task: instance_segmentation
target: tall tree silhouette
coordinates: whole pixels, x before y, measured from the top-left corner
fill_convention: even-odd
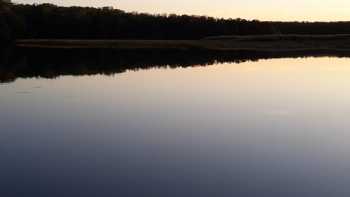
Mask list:
[[[167,14],[161,15],[154,15],[134,12],[130,13],[108,7],[101,8],[81,7],[61,7],[50,4],[32,5],[10,4],[1,3],[0,16],[1,39],[20,38],[47,38],[82,39],[171,39],[175,40],[186,39],[201,39],[208,36],[227,35],[251,35],[274,34],[350,34],[350,22],[271,22],[254,20],[250,21],[242,19],[226,19],[201,16]]]

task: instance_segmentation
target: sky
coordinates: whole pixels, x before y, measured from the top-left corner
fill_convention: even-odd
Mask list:
[[[350,21],[350,14],[349,10],[350,6],[350,0],[214,0],[129,0],[47,0],[12,0],[17,3],[52,3],[58,5],[69,6],[73,5],[80,6],[91,6],[95,7],[110,6],[127,11],[145,12],[155,14],[173,13],[178,14],[204,15],[216,17],[253,19],[279,21]]]

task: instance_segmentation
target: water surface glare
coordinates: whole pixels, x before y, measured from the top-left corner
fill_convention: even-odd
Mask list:
[[[174,69],[160,68],[125,72],[111,76],[100,75],[86,76],[62,76],[55,79],[32,78],[28,79],[19,78],[15,82],[0,84],[0,196],[173,196],[276,196],[350,196],[350,166],[350,120],[350,58],[288,58],[229,64]]]

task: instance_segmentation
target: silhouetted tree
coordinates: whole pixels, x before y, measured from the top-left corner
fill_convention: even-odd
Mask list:
[[[18,36],[20,36],[19,33],[23,31],[24,25],[20,18],[13,12],[11,8],[11,4],[4,2],[0,0],[0,42],[7,42],[13,39]]]
[[[109,7],[98,8],[84,7],[61,7],[50,4],[33,5],[7,4],[2,8],[0,21],[1,35],[2,39],[8,39],[12,37],[23,38],[55,38],[78,39],[172,39],[176,40],[185,39],[201,39],[208,36],[227,35],[251,35],[274,34],[350,34],[350,22],[276,22],[260,21],[256,20],[250,21],[242,19],[226,19],[201,16],[167,14],[161,15],[153,15],[133,12],[129,13]],[[18,34],[19,27],[23,28],[22,34]]]

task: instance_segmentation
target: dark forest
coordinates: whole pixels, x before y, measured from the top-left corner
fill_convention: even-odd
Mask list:
[[[133,39],[156,40],[187,40],[202,39],[209,36],[228,35],[253,35],[276,34],[350,34],[350,22],[275,22],[252,20],[252,21],[241,19],[226,19],[203,16],[177,15],[173,14],[165,15],[155,15],[140,13],[130,13],[108,7],[101,8],[81,7],[61,7],[50,4],[30,5],[0,3],[0,40],[7,41],[18,39],[47,39],[51,38],[60,39]]]

